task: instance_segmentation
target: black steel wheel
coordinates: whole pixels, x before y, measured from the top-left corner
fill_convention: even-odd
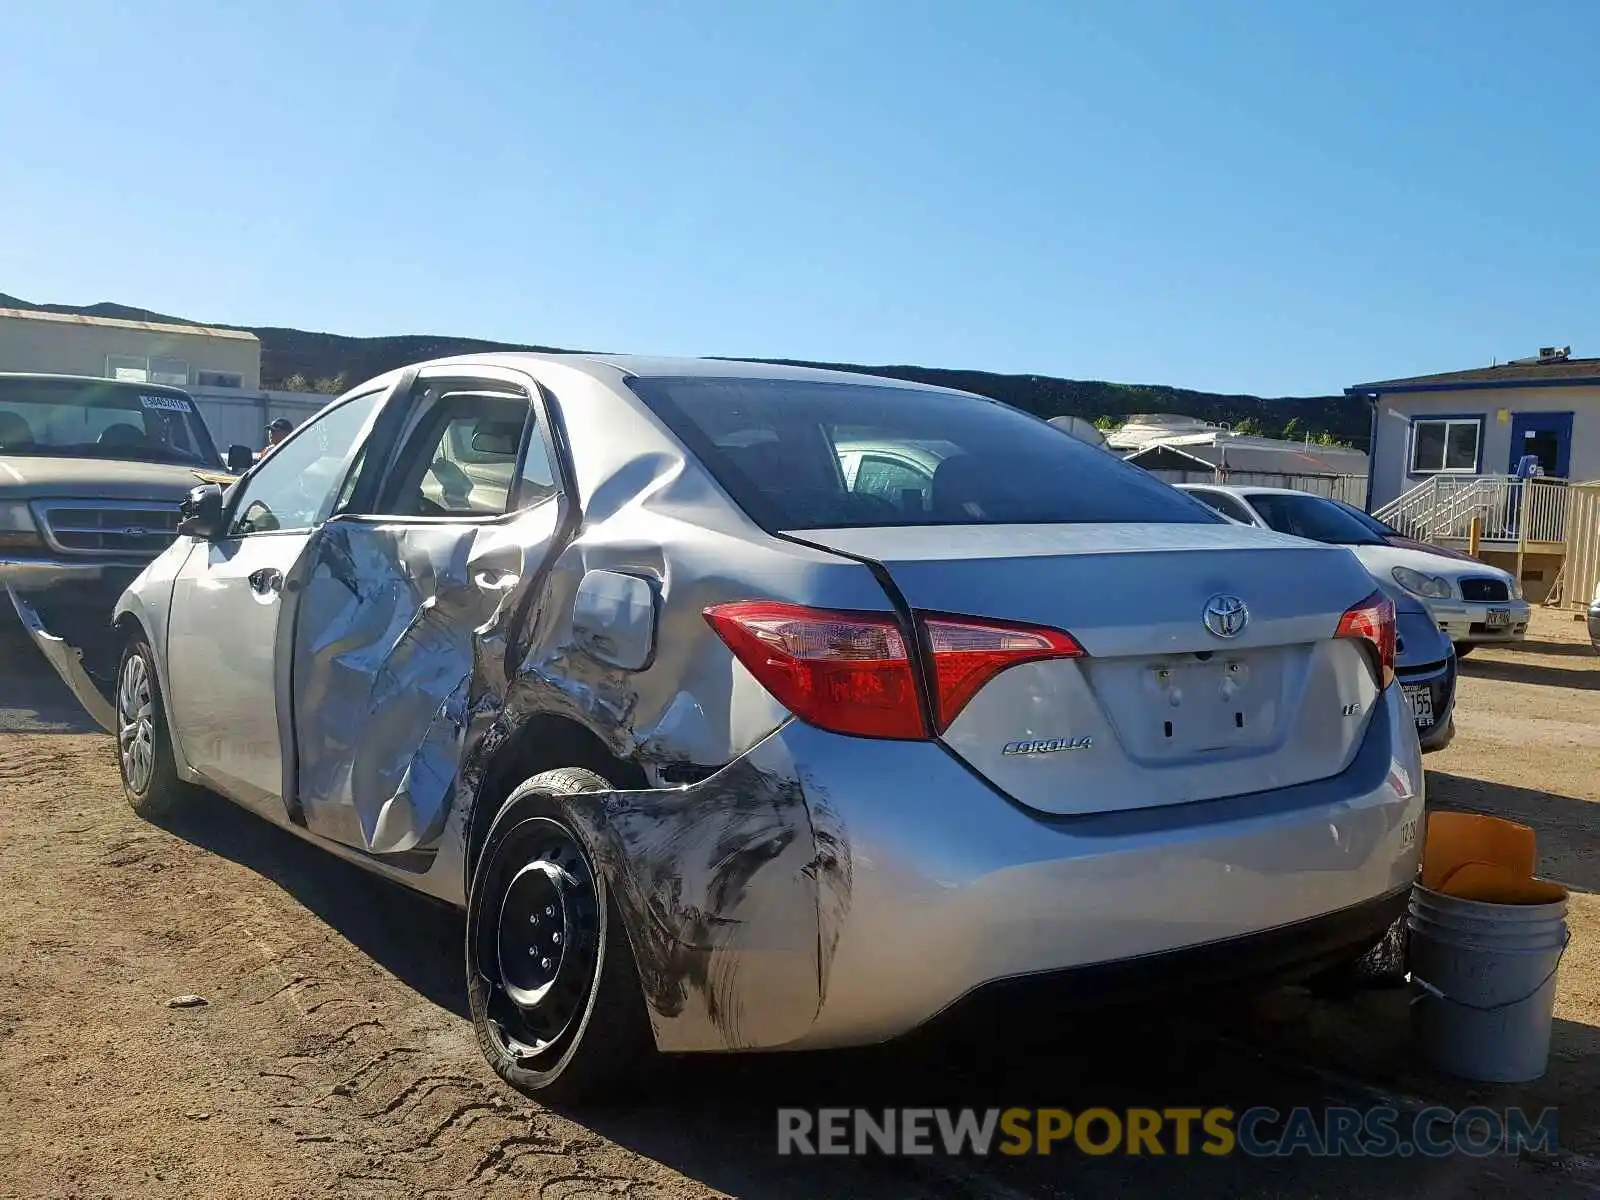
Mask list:
[[[537,816],[519,824],[506,852],[529,860],[504,883],[497,921],[495,979],[490,1016],[492,1030],[510,1053],[525,1059],[538,1057],[555,1047],[579,1019],[597,976],[600,928],[599,903],[594,875],[572,832],[555,820]]]
[[[595,1102],[622,1091],[654,1057],[654,1045],[630,947],[604,878],[558,802],[560,796],[612,789],[607,781],[590,771],[568,768],[537,775],[514,791],[496,817],[485,840],[469,899],[466,966],[470,1008],[481,1050],[500,1076],[517,1089],[547,1099]]]

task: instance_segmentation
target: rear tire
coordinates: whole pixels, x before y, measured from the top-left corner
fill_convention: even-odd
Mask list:
[[[119,767],[127,800],[135,812],[144,819],[155,820],[165,816],[190,797],[195,789],[179,779],[153,653],[143,638],[133,638],[124,647],[114,689]]]
[[[553,797],[614,789],[608,781],[591,771],[564,767],[534,776],[514,790],[493,820],[475,871],[468,903],[466,965],[469,1006],[480,1050],[498,1075],[515,1089],[543,1100],[590,1104],[627,1096],[643,1083],[658,1059],[633,954],[605,876]]]

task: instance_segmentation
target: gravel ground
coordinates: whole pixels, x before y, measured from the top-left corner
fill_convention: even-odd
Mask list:
[[[690,1197],[1168,1197],[1339,1197],[1592,1196],[1600,1193],[1600,899],[1600,664],[1566,615],[1541,612],[1526,649],[1477,653],[1465,665],[1456,745],[1428,761],[1434,803],[1514,815],[1539,829],[1544,873],[1572,887],[1573,946],[1564,965],[1551,1073],[1530,1087],[1474,1089],[1434,1076],[1408,1057],[1404,992],[1371,993],[1338,1005],[1290,989],[1229,1010],[1078,1014],[1019,1038],[923,1044],[846,1055],[758,1057],[681,1064],[637,1108],[600,1114],[551,1111],[505,1089],[480,1062],[464,1012],[458,917],[374,879],[216,799],[157,827],[137,820],[122,801],[109,739],[87,730],[26,647],[0,637],[0,983],[0,1196],[183,1197],[351,1196]],[[781,1159],[773,1152],[778,1104],[1137,1105],[1373,1104],[1380,1096],[1560,1107],[1562,1144],[1577,1155],[1553,1163],[1491,1159],[1312,1160],[1057,1158],[1004,1161]],[[204,1006],[173,1009],[169,999],[201,995]]]

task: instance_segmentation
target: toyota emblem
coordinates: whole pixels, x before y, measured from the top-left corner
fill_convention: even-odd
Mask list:
[[[1245,603],[1235,595],[1219,594],[1210,598],[1205,607],[1203,618],[1206,628],[1214,635],[1220,638],[1232,638],[1238,636],[1248,624],[1249,612]]]

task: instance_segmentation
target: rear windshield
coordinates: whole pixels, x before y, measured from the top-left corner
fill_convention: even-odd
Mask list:
[[[1334,501],[1309,494],[1275,493],[1254,493],[1249,496],[1249,501],[1269,527],[1280,532],[1329,544],[1346,545],[1384,545],[1384,539]]]
[[[751,517],[770,531],[858,527],[1123,522],[1209,524],[1224,523],[1213,511],[1110,453],[1016,410],[977,398],[885,386],[774,380],[660,378],[631,380],[635,390]]]

